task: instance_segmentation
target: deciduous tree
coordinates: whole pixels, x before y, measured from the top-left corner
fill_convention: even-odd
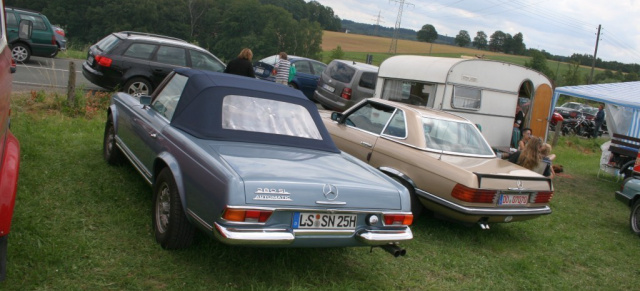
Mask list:
[[[482,31],[478,31],[476,37],[475,36],[472,45],[477,48],[483,50],[487,48],[487,34]]]
[[[438,35],[438,34],[434,26],[430,24],[426,24],[425,26],[424,24],[421,30],[417,32],[417,37],[418,41],[428,42],[432,42],[437,39]]]
[[[471,41],[469,33],[465,30],[460,30],[459,34],[455,37],[455,42],[458,46],[462,47],[466,47]]]

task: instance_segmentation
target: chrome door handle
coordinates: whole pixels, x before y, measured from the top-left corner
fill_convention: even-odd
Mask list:
[[[360,144],[365,147],[370,148],[374,147],[369,143],[362,141],[361,140]]]
[[[157,139],[157,134],[155,133],[150,133],[149,135],[150,137],[155,139],[156,137]]]

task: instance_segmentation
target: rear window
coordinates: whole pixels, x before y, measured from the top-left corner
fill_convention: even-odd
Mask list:
[[[332,79],[345,83],[350,83],[356,71],[355,69],[343,63],[339,62],[333,62],[333,63],[329,65],[329,75]]]
[[[110,51],[113,48],[121,41],[120,38],[116,37],[115,35],[111,34],[99,41],[96,45],[97,48],[106,53]]]
[[[321,134],[308,110],[304,107],[300,105],[291,103],[239,95],[229,95],[224,97],[222,112],[222,128],[227,129],[291,136],[311,139],[322,140]]]
[[[360,87],[362,87],[370,89],[375,89],[376,82],[377,78],[377,73],[371,72],[363,72],[361,76],[359,84]]]

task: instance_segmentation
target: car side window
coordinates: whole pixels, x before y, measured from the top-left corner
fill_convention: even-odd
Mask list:
[[[311,67],[308,61],[298,61],[296,63],[295,61],[296,73],[301,73],[312,74]]]
[[[135,43],[131,45],[127,49],[123,55],[127,57],[135,58],[140,59],[150,59],[153,52],[157,46],[152,44],[136,43]]]
[[[5,12],[7,22],[7,26],[15,27],[18,26],[17,20],[15,14],[13,13],[9,13]]]
[[[322,72],[325,70],[326,66],[326,65],[321,63],[315,62],[311,62],[311,64],[313,68],[313,74],[316,76],[321,76]]]
[[[156,61],[162,63],[172,65],[185,67],[187,66],[186,57],[186,53],[185,49],[181,48],[166,46],[160,46],[156,54]]]
[[[190,50],[191,63],[193,68],[198,69],[219,72],[223,72],[225,67],[221,62],[214,58],[204,53],[194,50]]]
[[[347,117],[346,124],[353,127],[376,134],[380,134],[390,118],[394,110],[393,108],[377,104],[367,103],[353,112]]]
[[[42,17],[38,16],[27,15],[25,14],[20,14],[20,19],[23,20],[29,20],[33,22],[33,29],[36,30],[47,30],[47,28]]]
[[[150,107],[169,120],[171,120],[183,90],[187,82],[188,78],[185,76],[179,74],[175,74],[172,78],[165,86],[162,90],[156,97],[151,104]]]
[[[387,126],[384,131],[383,134],[396,137],[403,138],[407,137],[406,131],[406,127],[404,111],[400,110],[396,110]]]
[[[362,87],[370,89],[375,89],[376,82],[377,78],[377,73],[371,72],[363,72],[360,79],[359,84],[360,87]]]

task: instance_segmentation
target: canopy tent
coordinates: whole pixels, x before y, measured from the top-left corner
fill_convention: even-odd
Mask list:
[[[622,83],[615,83],[557,87],[554,91],[550,114],[553,111],[556,103],[560,95],[567,95],[605,103],[605,112],[607,127],[610,132],[617,133],[638,138],[640,138],[640,82],[624,82]]]

